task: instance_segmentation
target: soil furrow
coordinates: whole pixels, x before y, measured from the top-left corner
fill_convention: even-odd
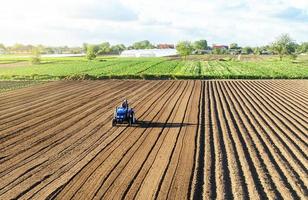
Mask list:
[[[249,102],[245,99],[243,94],[239,92],[238,88],[231,82],[230,87],[231,91],[234,91],[236,98],[240,98],[238,102],[243,102],[239,106],[243,107],[243,113],[247,113],[247,128],[251,128],[253,130],[248,132],[252,133],[251,134],[251,138],[256,147],[260,153],[256,152],[260,155],[259,157],[261,162],[264,163],[263,168],[271,177],[271,179],[267,176],[268,180],[264,181],[264,185],[270,183],[272,178],[274,185],[274,189],[276,187],[278,192],[274,195],[279,198],[278,199],[282,198],[281,194],[288,198],[292,198],[292,195],[289,190],[286,181],[285,183],[286,178],[284,176],[281,172],[280,168],[277,163],[273,158],[273,156],[270,151],[269,148],[263,139],[262,134],[264,134],[264,130],[262,125],[257,120],[257,116],[255,115],[255,111]],[[271,186],[269,184],[267,188],[268,190]],[[264,160],[264,162],[261,161]]]
[[[298,113],[300,112],[293,109],[288,102],[283,102],[279,101],[279,99],[275,98],[281,96],[278,94],[274,94],[274,95],[270,93],[270,97],[266,98],[272,103],[270,104],[276,107],[275,112],[279,113],[283,116],[281,117],[287,118],[288,122],[292,124],[290,125],[294,127],[299,130],[299,134],[298,137],[300,137],[301,140],[307,140],[308,138],[308,131],[307,127],[308,125],[307,123],[308,119],[307,115]],[[260,92],[262,95],[262,96],[267,97],[267,95],[263,95],[264,93]],[[297,114],[293,113],[295,112],[299,114]],[[261,86],[260,86],[261,88],[263,87]],[[265,93],[265,94],[269,94],[267,93]],[[302,134],[300,134],[301,131]]]
[[[205,165],[204,176],[204,184],[205,182],[204,189],[204,199],[214,199],[217,197],[216,188],[217,183],[216,182],[216,171],[215,173],[216,165],[215,145],[214,142],[214,132],[212,124],[213,124],[213,111],[212,106],[213,108],[213,102],[210,90],[211,90],[210,83],[211,82],[206,81],[205,84],[204,96],[205,100],[204,104],[205,111],[204,115],[207,114],[207,118],[205,115],[204,117],[205,125],[204,123],[205,133],[204,131],[205,137],[205,143],[208,145],[205,145],[204,161]]]
[[[298,195],[304,193],[300,192],[295,192],[295,190],[300,191],[302,186],[294,183],[298,183],[298,179],[296,177],[296,173],[293,169],[289,167],[289,164],[281,153],[281,152],[275,144],[275,143],[270,136],[275,135],[275,132],[271,130],[272,128],[268,125],[266,120],[264,118],[260,113],[260,108],[258,108],[258,103],[254,102],[249,94],[247,94],[247,90],[242,89],[240,83],[236,83],[237,89],[242,93],[244,98],[249,102],[250,109],[254,111],[255,119],[258,120],[259,125],[262,130],[261,136],[266,146],[267,151],[267,155],[269,155],[271,160],[270,163],[274,164],[276,171],[279,175],[284,185],[283,187],[287,188],[288,192],[284,189],[280,188],[283,192],[282,193],[286,194],[288,198],[299,198]],[[273,173],[274,169],[272,172]]]
[[[172,112],[168,113],[169,114],[165,113],[164,117],[166,120],[162,127],[162,129],[153,131],[155,135],[154,134],[155,139],[151,146],[150,145],[151,148],[144,152],[147,153],[144,155],[146,159],[139,163],[140,168],[133,171],[136,171],[132,175],[132,179],[128,180],[130,182],[127,182],[128,185],[126,189],[125,188],[121,189],[121,198],[133,198],[137,193],[141,185],[144,178],[147,174],[151,167],[154,161],[157,156],[157,154],[163,143],[166,137],[165,127],[166,128],[167,128],[166,124],[170,123],[172,124],[174,116],[179,106],[179,98],[181,97],[183,96],[184,91],[183,89],[180,97],[174,101],[174,103],[171,108],[170,108]]]
[[[98,160],[95,165],[98,165],[99,168],[106,167],[112,167],[112,165],[110,165],[106,166],[104,162],[103,163],[101,162],[102,158],[101,158],[102,156],[109,160],[115,158],[113,154],[112,158],[110,155],[112,155],[109,153],[113,152],[116,154],[117,154],[121,153],[120,149],[117,149],[117,147],[121,144],[123,144],[131,146],[130,143],[125,142],[125,140],[119,140],[116,144],[116,145],[112,147],[113,148],[109,150],[109,152],[107,151],[102,154]],[[93,177],[95,177],[95,174],[92,173],[94,172],[99,173],[105,173],[106,179],[108,176],[108,171],[110,170],[100,170],[96,169],[96,170],[92,172],[92,170],[87,173],[90,173],[94,175],[92,175],[90,176]],[[128,137],[129,135],[122,139],[126,139],[126,138],[132,142],[136,141],[134,139],[134,138],[138,139],[140,134],[136,134],[133,138]],[[82,194],[83,196],[83,193],[79,192],[87,188],[80,188],[79,190],[78,188],[79,194],[79,195]],[[172,93],[176,92],[176,88],[173,87],[172,91],[170,91],[172,95]],[[123,154],[131,148],[126,149],[122,149],[121,147]],[[166,97],[165,97],[167,102],[169,101],[170,97],[168,94]],[[99,186],[100,185],[104,183],[99,184],[99,182],[104,181],[100,179],[100,180],[97,185],[98,188]],[[83,185],[80,185],[80,187],[83,187]],[[78,193],[75,193],[75,195],[78,195]],[[117,163],[115,159],[115,164]],[[87,179],[89,180],[90,177],[88,178]],[[121,157],[117,158],[120,159]],[[87,181],[88,184],[89,181]],[[65,193],[66,192],[62,193],[65,194]],[[95,193],[91,194],[94,195],[94,194]],[[94,189],[96,188],[91,188]],[[63,197],[58,197],[61,198]],[[153,112],[152,114],[154,114]],[[146,133],[145,135],[147,135]],[[116,151],[117,150],[119,151]],[[111,169],[112,171],[112,168]],[[94,178],[91,178],[92,179]]]
[[[189,183],[190,179],[186,179],[191,176],[184,175],[186,174],[178,171],[178,166],[181,161],[180,155],[186,154],[190,155],[186,157],[185,156],[186,162],[189,158],[193,158],[192,154],[184,153],[184,149],[185,147],[189,148],[189,143],[188,146],[183,147],[185,138],[185,136],[189,136],[186,134],[186,128],[191,127],[190,141],[195,137],[194,135],[196,132],[195,128],[197,124],[197,121],[189,122],[188,119],[188,115],[189,115],[192,102],[193,95],[196,87],[197,87],[195,81],[193,81],[193,85],[188,88],[189,97],[186,105],[184,115],[182,119],[180,128],[178,133],[167,164],[162,176],[159,182],[158,187],[155,193],[155,199],[160,198],[158,199],[163,199],[168,197],[171,190],[174,195],[174,197],[178,199],[187,198],[187,188],[183,190],[179,189],[182,187],[184,188],[189,186]],[[181,186],[174,188],[174,180],[177,173],[181,173],[182,182]],[[190,172],[192,170],[190,164],[194,164],[192,159],[191,162],[187,162],[188,166],[184,167]],[[185,192],[182,195],[181,192]]]
[[[102,145],[103,141],[108,140],[110,139],[108,138],[113,138],[112,140],[116,139],[114,138],[118,139],[119,134],[125,130],[124,126],[123,128],[121,128],[115,129],[115,132],[110,135],[108,135],[102,138],[106,138],[103,140],[100,139],[97,141],[94,142],[98,144],[96,145],[91,145],[91,149],[97,148],[97,147]],[[46,188],[42,188],[46,191],[39,191],[40,193],[45,192],[51,192],[47,190],[49,189],[45,187]],[[113,144],[109,142],[109,143],[104,144],[103,148],[107,148],[109,144]],[[65,176],[65,173],[67,173],[67,171],[58,175],[59,177],[61,176]],[[56,184],[57,180],[53,181],[55,182],[48,183],[48,185]],[[96,158],[98,154],[97,154],[93,157]],[[61,187],[61,188],[65,188],[64,187],[63,185],[59,187]],[[74,161],[76,163],[80,161]],[[102,152],[103,150],[102,148],[102,150],[99,151]],[[135,102],[138,104],[138,101]],[[88,166],[90,165],[86,165],[84,166]],[[84,169],[84,168],[85,167],[81,168]],[[75,177],[74,175],[73,177]],[[72,180],[71,178],[70,180]],[[138,106],[137,107],[138,109]]]
[[[221,134],[223,142],[226,148],[226,152],[228,159],[228,169],[230,173],[231,184],[232,188],[232,193],[235,199],[241,199],[239,198],[247,199],[248,197],[248,191],[245,180],[243,178],[243,171],[239,161],[239,157],[238,153],[235,148],[235,144],[234,139],[232,135],[234,135],[235,129],[231,127],[230,126],[228,120],[230,120],[230,116],[225,116],[229,114],[225,107],[223,106],[225,106],[223,101],[222,96],[218,88],[217,89],[218,82],[215,82],[214,89],[214,95],[217,103],[218,119],[221,126]]]
[[[31,87],[22,88],[15,90],[13,90],[3,93],[0,94],[1,98],[0,101],[1,109],[3,105],[4,107],[11,104],[9,103],[22,100],[29,101],[34,98],[36,97],[40,97],[42,94],[46,94],[46,92],[59,88],[59,84],[60,85],[64,84],[58,81],[53,81],[55,82],[49,82],[44,84],[31,86]],[[37,91],[34,93],[32,93],[33,90]],[[73,82],[72,82],[72,84],[77,84]]]
[[[80,85],[72,82],[64,82],[64,83],[60,85],[56,88],[49,88],[51,89],[42,94],[39,93],[38,96],[29,97],[25,98],[23,96],[19,98],[17,97],[16,96],[15,101],[10,102],[12,103],[3,104],[4,108],[0,110],[2,115],[0,119],[4,119],[10,117],[8,116],[13,116],[19,113],[23,113],[19,111],[23,109],[25,110],[30,108],[34,106],[36,106],[36,104],[44,105],[43,102],[50,102],[50,101],[53,97],[62,96],[66,96],[71,90],[80,91]],[[33,90],[35,94],[37,93],[34,87]],[[90,84],[92,83],[90,82],[84,82]],[[55,93],[51,92],[53,91],[58,91]],[[29,93],[34,93],[31,91],[29,91]],[[79,85],[79,90],[78,89],[78,85]],[[19,109],[14,109],[17,108]]]
[[[92,81],[56,81],[8,92],[0,93],[0,199],[229,199],[308,199],[308,194],[308,142],[307,122],[308,118],[308,80],[180,80],[103,80]],[[135,109],[139,123],[131,127],[124,125],[112,126],[111,121],[114,115],[114,108],[127,98],[130,106]]]
[[[233,116],[234,122],[237,127],[239,132],[238,135],[238,146],[242,146],[243,155],[245,159],[240,162],[244,163],[243,166],[247,171],[246,173],[251,175],[245,175],[248,183],[252,181],[255,183],[250,185],[255,185],[261,198],[263,199],[268,197],[273,199],[280,198],[279,194],[273,182],[267,167],[264,162],[264,161],[256,144],[253,139],[253,134],[258,131],[252,125],[249,117],[247,111],[239,102],[241,102],[238,94],[237,96],[235,92],[233,93],[228,83],[224,81],[223,85],[223,89],[226,93],[227,100],[229,103],[229,107]]]
[[[58,149],[59,154],[60,153],[62,152],[59,152],[60,149]],[[95,112],[99,114],[101,112]],[[73,142],[72,139],[71,142]],[[96,119],[95,117],[94,120]],[[141,87],[140,89],[142,89]],[[89,117],[88,115],[87,117]],[[76,137],[75,139],[77,139]],[[98,110],[99,110],[99,109],[98,108]],[[92,114],[93,116],[93,113]],[[110,112],[110,114],[111,114],[111,113]],[[97,114],[96,113],[96,115],[97,115]],[[109,120],[108,119],[108,121],[109,121]],[[90,124],[89,123],[89,125],[90,125]],[[63,142],[62,141],[62,143],[63,143]],[[49,162],[50,162],[50,161],[49,160]]]
[[[232,189],[236,199],[248,199],[248,189],[249,191],[249,198],[253,197],[256,199],[261,199],[257,192],[256,185],[252,182],[248,184],[250,179],[246,180],[250,175],[248,169],[245,169],[246,166],[249,166],[246,162],[245,156],[241,147],[243,147],[242,143],[238,141],[239,139],[237,138],[238,134],[238,129],[239,129],[236,125],[235,120],[232,114],[228,103],[225,98],[228,94],[221,88],[220,82],[217,82],[215,89],[218,94],[218,98],[220,102],[218,104],[222,110],[221,114],[221,118],[225,125],[224,129],[224,133],[226,136],[225,142],[229,149],[229,153],[231,170],[233,177]]]
[[[282,109],[281,108],[282,112],[284,110],[288,111],[288,113],[292,113],[293,120],[294,119],[295,119],[297,123],[301,123],[302,126],[308,119],[308,117],[303,113],[303,109],[294,106],[292,101],[289,100],[290,96],[291,95],[284,95],[285,97],[289,97],[286,99],[282,98],[282,97],[281,93],[273,90],[269,90],[264,86],[263,82],[255,82],[255,83],[264,93],[265,94],[270,97],[272,97],[268,99],[273,99]]]
[[[224,138],[222,131],[221,123],[219,117],[219,113],[220,111],[217,104],[217,98],[214,89],[216,83],[213,81],[210,85],[210,97],[212,102],[212,106],[214,106],[210,108],[214,111],[212,113],[213,125],[212,123],[213,129],[214,141],[215,155],[216,167],[215,165],[216,181],[216,191],[217,197],[218,199],[225,198],[234,198],[232,191],[231,179],[230,174],[228,163],[228,157],[226,151],[226,149],[223,138]]]
[[[252,97],[252,99],[260,100],[257,102],[256,100],[255,102],[259,109],[263,114],[264,118],[263,118],[266,123],[271,122],[271,126],[268,125],[269,129],[274,134],[270,134],[275,137],[274,141],[277,141],[277,146],[283,151],[281,152],[293,162],[289,162],[292,166],[292,167],[296,169],[298,167],[300,171],[300,175],[306,177],[308,172],[307,169],[307,166],[304,165],[307,163],[307,157],[305,153],[303,153],[307,151],[307,147],[305,146],[299,147],[300,145],[298,140],[296,143],[288,136],[287,132],[297,132],[292,129],[288,128],[276,118],[275,111],[271,111],[271,108],[263,103],[261,102],[265,101],[261,98],[254,96],[255,98]],[[242,87],[247,91],[247,88],[243,86],[245,85],[243,84],[242,83],[240,87]],[[253,95],[252,93],[248,94],[249,95]],[[253,89],[250,89],[251,92]]]
[[[97,191],[95,195],[95,198],[101,197],[105,198],[109,198],[108,197],[108,194],[113,193],[117,195],[121,195],[119,191],[114,191],[114,187],[115,185],[118,189],[117,185],[122,184],[123,186],[123,178],[127,179],[126,180],[130,177],[130,181],[132,179],[133,175],[134,174],[130,174],[134,168],[129,165],[136,165],[139,161],[139,163],[144,159],[140,159],[146,154],[147,151],[142,150],[143,147],[151,147],[151,145],[144,145],[148,142],[153,142],[154,140],[150,138],[152,137],[147,137],[137,146],[137,148],[135,152],[137,152],[130,155],[127,154],[119,163],[119,165],[123,164],[123,167],[118,167],[118,166],[114,168],[109,172],[111,172],[103,183]],[[165,110],[158,114],[160,115],[155,115],[155,119],[162,119]],[[152,130],[151,128],[151,124],[156,122],[152,120],[149,124],[149,129]],[[143,131],[142,135],[148,135],[148,133]],[[128,174],[123,172],[127,170],[131,171]],[[135,160],[136,158],[139,159],[134,162],[131,160]],[[158,129],[156,130],[160,131],[159,127],[157,127]],[[126,176],[121,176],[124,174],[126,174]],[[103,197],[104,195],[107,196],[107,197]],[[126,184],[130,184],[128,183],[126,182]],[[138,169],[137,166],[136,169]]]
[[[165,169],[172,154],[172,150],[175,144],[178,135],[181,128],[181,126],[171,128],[167,127],[163,130],[162,135],[167,134],[157,153],[154,160],[146,174],[136,194],[135,198],[149,198],[154,199],[158,188],[159,188],[159,183],[163,175]],[[182,120],[185,114],[187,102],[191,93],[186,87],[182,90],[184,91],[181,95],[179,99],[177,108],[175,108],[175,112],[173,112],[174,116],[171,116],[171,123],[181,123]],[[191,82],[187,83],[191,86],[187,87],[189,88],[193,85]]]
[[[288,83],[284,81],[280,81],[276,82],[265,82],[266,86],[272,88],[273,91],[279,91],[280,95],[281,93],[281,98],[290,99],[293,105],[294,106],[300,108],[298,105],[305,106],[305,110],[302,110],[307,113],[307,111],[308,105],[306,100],[307,98],[307,92],[303,92],[301,88],[301,90],[297,90],[296,87],[293,87],[293,84],[291,88],[289,86],[290,81],[288,81]],[[285,96],[289,96],[289,98],[285,98]]]
[[[3,120],[3,124],[1,125],[1,129],[4,130],[30,120],[35,117],[41,117],[45,115],[46,115],[46,113],[54,112],[57,110],[61,110],[56,106],[60,104],[62,105],[67,104],[69,101],[74,102],[78,102],[81,106],[82,104],[77,100],[84,100],[88,97],[93,94],[93,91],[95,91],[95,87],[91,87],[90,84],[88,87],[84,87],[84,89],[81,89],[81,88],[77,86],[77,87],[73,89],[69,89],[68,91],[64,91],[62,96],[54,96],[51,98],[47,98],[48,100],[42,102],[42,101],[38,102],[37,104],[34,102],[31,103],[32,106],[26,106],[28,105],[22,103],[21,105],[21,109],[15,108],[19,112],[17,113],[13,113],[10,117],[6,116]],[[106,87],[102,86],[102,88],[104,88],[106,92],[112,88],[110,87]],[[27,108],[24,111],[23,108]]]
[[[73,117],[81,109],[88,105],[95,99],[99,97],[104,95],[107,91],[99,92],[91,92],[92,97],[77,101],[78,103],[72,99],[62,104],[64,107],[64,109],[60,107],[59,109],[53,109],[56,105],[50,109],[51,111],[45,113],[45,110],[42,116],[38,116],[34,115],[33,117],[26,121],[19,123],[17,126],[9,128],[1,132],[5,135],[1,138],[2,143],[1,146],[8,147],[8,144],[4,145],[3,141],[7,142],[11,142],[15,144],[19,141],[21,136],[23,139],[26,134],[32,134],[27,137],[32,137],[31,135],[37,131],[39,132],[38,127],[42,126],[46,128],[47,125],[52,123],[57,124],[62,123],[67,120]],[[107,97],[113,95],[120,94],[121,90],[118,91],[110,92],[106,95]]]
[[[57,122],[57,121],[50,120],[47,124],[43,124],[41,127],[39,126],[34,129],[29,131],[29,133],[36,132],[40,132],[44,133],[44,131],[52,129],[57,130],[54,134],[49,134],[46,136],[39,134],[34,137],[29,137],[32,135],[28,136],[30,139],[30,142],[28,138],[25,139],[28,139],[25,147],[28,147],[25,149],[21,148],[17,146],[16,145],[17,149],[13,149],[13,151],[11,151],[17,155],[21,153],[20,150],[24,151],[30,148],[30,146],[32,151],[36,144],[41,144],[42,142],[40,141],[44,141],[43,143],[49,142],[48,141],[48,139],[53,138],[51,137],[57,136],[57,133],[61,133],[65,130],[65,126],[64,128],[63,125],[61,129],[58,128],[59,124],[61,127],[62,123],[64,126],[65,124],[69,125],[71,123],[66,123],[69,121],[76,120],[78,120],[73,123],[78,123],[80,120],[88,115],[87,113],[92,113],[87,109],[97,110],[98,106],[104,106],[108,105],[108,102],[104,104],[97,104],[100,100],[96,100],[92,102],[91,101],[90,105],[86,105],[86,104],[76,110],[74,110],[74,114],[80,112],[86,114],[82,116],[83,115],[75,116],[76,117],[63,116],[64,118]],[[35,142],[30,145],[29,147],[29,141],[30,143],[32,139]],[[8,149],[4,152],[9,153]],[[49,126],[45,126],[49,123],[51,125]],[[93,105],[97,107],[93,108]],[[88,111],[85,113],[84,111]],[[23,133],[23,135],[27,134]],[[120,95],[122,95],[121,92]],[[57,124],[56,126],[54,125]]]
[[[197,142],[193,143],[190,141],[194,140],[196,141],[199,130],[199,112],[200,100],[201,84],[203,83],[199,82],[195,82],[188,106],[187,105],[186,118],[183,122],[184,124],[188,124],[188,126],[183,126],[181,131],[183,134],[183,139],[181,143],[181,147],[178,153],[178,157],[180,158],[176,160],[175,170],[172,174],[171,184],[168,190],[167,198],[173,198],[173,194],[176,199],[189,199],[191,195],[190,192],[186,192],[192,190],[191,187],[192,183],[193,171],[195,167],[197,160],[195,160],[195,154],[196,154],[195,150],[197,147]],[[159,189],[159,194],[160,194],[163,187],[162,186],[160,191]],[[167,169],[171,169],[170,165]],[[158,198],[162,197],[160,195]],[[162,182],[166,183],[167,181]]]
[[[201,87],[199,96],[198,115],[199,119],[198,120],[198,124],[196,132],[195,142],[194,159],[195,157],[194,164],[194,168],[189,189],[189,194],[188,198],[191,199],[202,199],[204,191],[204,187],[205,181],[204,177],[205,171],[205,158],[204,160],[205,154],[205,106],[206,108],[205,101],[205,82],[201,82]]]

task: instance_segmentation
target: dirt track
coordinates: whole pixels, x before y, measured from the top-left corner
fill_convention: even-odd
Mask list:
[[[25,199],[55,198],[60,199],[109,199],[132,198],[145,199],[155,198],[162,199],[214,199],[267,199],[308,199],[308,129],[308,81],[163,81],[128,81],[106,80],[107,81],[55,82],[0,94],[0,199],[20,198]],[[126,97],[136,110],[138,119],[141,123],[135,127],[120,126],[111,128],[111,120],[114,109]]]
[[[4,68],[15,67],[23,67],[30,66],[30,62],[28,61],[21,61],[17,62],[7,63],[3,63],[1,64],[0,62],[0,68]]]

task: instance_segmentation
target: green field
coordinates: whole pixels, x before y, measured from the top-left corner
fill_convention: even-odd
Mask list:
[[[116,78],[149,78],[179,79],[184,78],[207,79],[216,78],[221,79],[234,78],[258,79],[261,78],[265,79],[278,78],[289,79],[304,78],[308,78],[308,61],[307,56],[303,56],[294,61],[288,58],[280,61],[275,57],[255,57],[258,59],[244,59],[240,62],[235,59],[215,59],[204,56],[193,56],[186,60],[171,58],[128,58],[106,57],[99,57],[92,61],[89,61],[82,57],[66,58],[43,58],[41,64],[35,65],[29,65],[29,58],[19,58],[11,56],[2,56],[0,59],[0,80],[47,80],[70,79],[93,79]]]

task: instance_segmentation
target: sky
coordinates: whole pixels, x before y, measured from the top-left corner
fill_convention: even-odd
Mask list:
[[[274,40],[283,33],[288,33],[298,43],[308,41],[308,0],[185,0],[66,0],[2,0],[0,8],[0,43],[7,45],[12,45],[16,43],[31,44],[39,44],[55,46],[63,45],[74,46],[80,46],[84,43],[100,43],[107,41],[113,44],[121,43],[128,45],[141,40],[149,40],[155,44],[162,43],[176,43],[182,40],[193,40],[206,39],[209,44],[224,44],[237,43],[241,46],[259,46],[268,44]]]

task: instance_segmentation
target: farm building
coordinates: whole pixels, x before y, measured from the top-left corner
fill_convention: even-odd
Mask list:
[[[159,49],[175,49],[175,45],[171,44],[158,44],[157,47]]]
[[[226,45],[218,45],[214,44],[212,48],[215,49],[223,49],[227,50],[230,48]]]
[[[121,53],[120,57],[157,57],[172,56],[177,55],[177,51],[174,49],[143,49],[141,50],[126,50]]]

